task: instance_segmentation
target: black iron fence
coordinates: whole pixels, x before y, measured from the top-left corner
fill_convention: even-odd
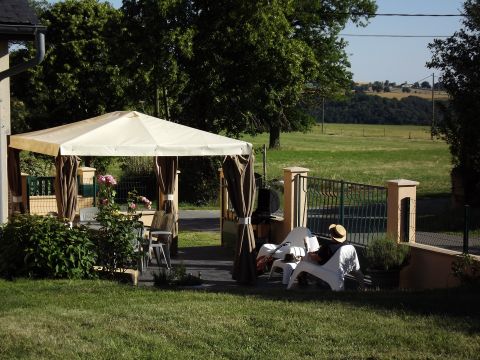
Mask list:
[[[415,239],[417,243],[434,246],[465,253],[480,255],[480,208],[474,208],[467,205],[462,207],[451,207],[449,199],[433,199],[429,205],[427,200],[423,201],[418,201],[418,205],[416,217],[416,228]]]
[[[329,237],[329,225],[333,223],[342,224],[348,231],[347,240],[351,243],[362,246],[366,246],[370,239],[385,234],[387,219],[387,189],[383,187],[312,177],[297,176],[295,186],[296,201],[299,205],[301,198],[305,195],[305,208],[297,212],[297,223],[301,223],[300,216],[306,216],[307,227],[314,233],[322,237]]]

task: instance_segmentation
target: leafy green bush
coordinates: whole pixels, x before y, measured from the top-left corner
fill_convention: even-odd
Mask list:
[[[88,278],[93,276],[93,268],[96,258],[94,247],[88,236],[86,229],[74,228],[70,229],[64,222],[52,217],[44,217],[36,215],[16,215],[6,224],[1,227],[0,232],[0,276],[10,278],[27,276],[37,278]]]
[[[409,255],[409,247],[398,243],[393,239],[387,236],[374,238],[368,245],[366,249],[366,258],[369,268],[377,270],[383,270],[398,269],[405,265]]]
[[[455,277],[459,279],[462,285],[480,285],[480,263],[468,254],[463,254],[457,258],[452,264],[452,272]]]

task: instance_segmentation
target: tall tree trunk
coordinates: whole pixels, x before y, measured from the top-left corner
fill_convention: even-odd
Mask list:
[[[276,126],[272,126],[271,128],[270,126],[269,139],[269,148],[271,149],[275,149],[280,148],[280,127]]]

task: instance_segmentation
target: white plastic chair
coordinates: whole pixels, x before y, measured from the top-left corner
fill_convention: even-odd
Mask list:
[[[360,271],[360,266],[357,254],[353,245],[344,245],[339,248],[329,260],[323,265],[309,261],[307,257],[303,258],[297,265],[290,278],[287,289],[290,289],[299,275],[304,272],[312,275],[326,282],[330,286],[332,290],[337,291],[344,290],[344,281],[345,275],[353,271]]]
[[[80,222],[86,222],[91,221],[89,222],[94,222],[96,221],[96,217],[98,213],[99,210],[98,207],[88,207],[86,208],[81,208],[80,211]]]
[[[161,261],[164,260],[167,268],[171,269],[170,252],[170,243],[172,242],[173,238],[174,214],[168,214],[161,210],[155,212],[151,226],[145,228],[149,228],[149,250],[148,252],[151,260],[151,253],[154,252],[158,265],[160,266]]]

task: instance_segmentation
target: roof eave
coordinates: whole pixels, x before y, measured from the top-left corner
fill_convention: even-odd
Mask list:
[[[14,24],[0,24],[0,40],[21,41],[29,41],[35,39],[35,33],[38,31],[46,31],[46,27],[42,25],[36,25]]]

